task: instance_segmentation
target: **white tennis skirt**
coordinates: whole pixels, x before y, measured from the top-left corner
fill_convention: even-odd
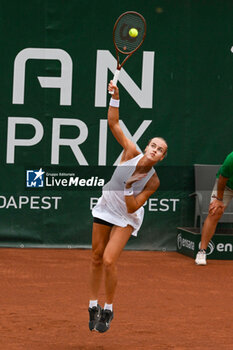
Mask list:
[[[114,225],[122,227],[126,227],[130,224],[134,229],[132,233],[133,236],[137,236],[137,234],[141,226],[143,220],[144,214],[144,208],[142,207],[140,208],[135,212],[131,214],[126,212],[125,208],[123,208],[115,202],[113,207],[111,204],[109,205],[102,195],[98,201],[96,205],[92,210],[92,216],[101,219],[113,224]]]

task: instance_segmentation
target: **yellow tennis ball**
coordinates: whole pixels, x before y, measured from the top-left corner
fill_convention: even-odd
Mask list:
[[[138,36],[138,30],[135,28],[131,28],[129,31],[129,35],[134,38]]]

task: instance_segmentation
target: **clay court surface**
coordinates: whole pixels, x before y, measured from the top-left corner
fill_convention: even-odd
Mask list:
[[[108,332],[104,334],[88,331],[88,279],[89,263],[91,250],[21,249],[1,249],[0,270],[1,277],[0,310],[0,349],[35,350],[124,350],[139,349],[178,350],[195,349],[227,350],[233,349],[233,261],[212,261],[205,267],[195,266],[192,259],[174,252],[147,252],[123,251],[118,264],[119,279],[115,303],[115,317]],[[104,303],[103,290],[99,302]]]

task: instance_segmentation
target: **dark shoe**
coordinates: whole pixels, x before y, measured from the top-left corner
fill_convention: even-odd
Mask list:
[[[106,332],[110,327],[110,323],[112,320],[114,315],[112,311],[103,309],[102,308],[100,317],[96,324],[95,329],[97,331],[101,333]]]
[[[97,322],[99,320],[101,312],[102,309],[101,309],[100,305],[97,305],[97,307],[88,308],[90,318],[89,319],[89,327],[90,331],[94,330]]]

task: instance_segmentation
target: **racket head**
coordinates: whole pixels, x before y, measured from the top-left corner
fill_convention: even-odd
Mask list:
[[[121,53],[125,55],[130,55],[138,49],[142,44],[145,38],[146,34],[146,21],[142,15],[134,11],[128,11],[120,15],[115,24],[113,30],[113,40],[116,51]],[[129,31],[133,28],[137,29],[138,35],[135,37],[130,36]]]

